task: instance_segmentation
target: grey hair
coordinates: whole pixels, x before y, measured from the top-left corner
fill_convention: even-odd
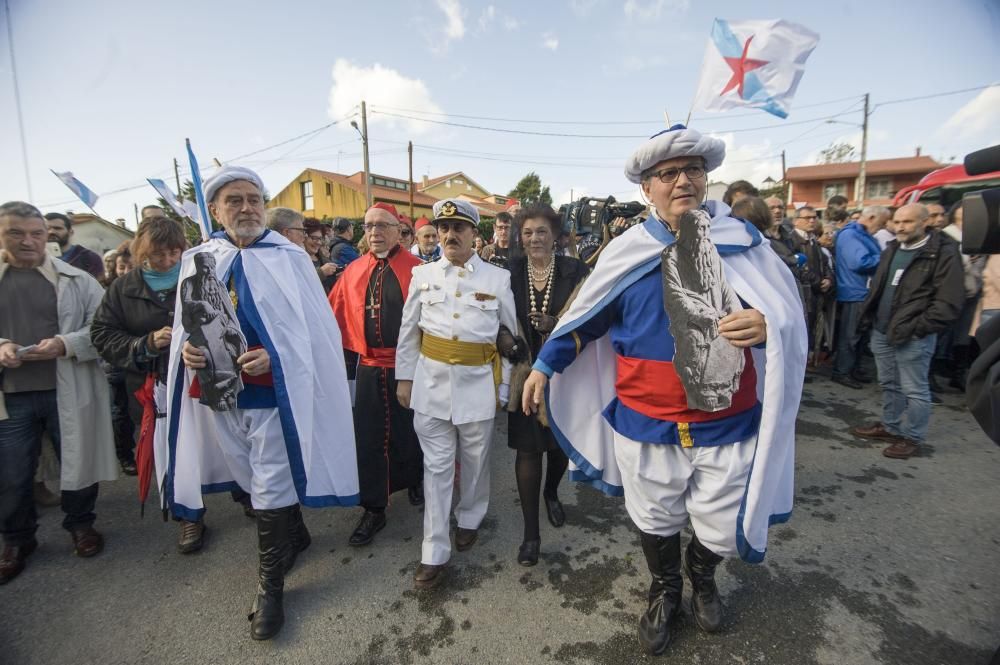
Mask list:
[[[887,207],[880,205],[870,205],[863,208],[862,213],[862,218],[876,217],[887,216],[891,216],[891,212]]]
[[[8,216],[12,216],[26,218],[36,218],[44,220],[44,216],[37,207],[28,203],[21,201],[10,201],[0,204],[0,218]]]
[[[279,207],[269,209],[266,214],[266,224],[269,229],[280,233],[289,228],[295,226],[302,227],[304,220],[304,216],[297,211],[289,208]]]

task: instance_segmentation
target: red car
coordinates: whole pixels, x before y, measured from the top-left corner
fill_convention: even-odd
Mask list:
[[[977,176],[969,176],[961,163],[933,171],[921,179],[917,184],[901,189],[894,197],[893,206],[897,207],[909,203],[918,202],[929,203],[936,202],[948,207],[961,200],[964,194],[991,188],[1000,187],[1000,170]]]

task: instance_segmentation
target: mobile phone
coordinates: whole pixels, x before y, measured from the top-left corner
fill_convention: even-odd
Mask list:
[[[27,354],[37,349],[38,345],[34,343],[33,345],[25,346],[19,348],[15,353],[16,358],[20,359]]]

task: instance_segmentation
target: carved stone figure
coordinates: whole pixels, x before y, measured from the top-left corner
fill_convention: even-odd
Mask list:
[[[729,407],[737,389],[744,366],[744,352],[719,335],[718,321],[731,312],[742,309],[741,303],[725,279],[721,259],[710,239],[710,217],[702,209],[685,213],[680,219],[676,242],[666,247],[661,257],[664,286],[664,305],[670,321],[670,332],[675,341],[674,367],[685,390],[688,407],[705,411],[718,411]]]
[[[215,274],[216,261],[212,254],[205,252],[194,255],[196,273],[181,282],[182,325],[190,336],[189,341],[205,353],[207,366],[196,371],[201,393],[199,401],[215,411],[226,411],[236,408],[237,394],[244,388],[237,359],[247,351],[247,343],[240,329],[229,294]]]

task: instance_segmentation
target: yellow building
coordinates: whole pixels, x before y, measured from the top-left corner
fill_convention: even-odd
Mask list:
[[[456,172],[431,179],[425,175],[417,190],[438,199],[451,198],[464,199],[476,206],[483,221],[492,221],[498,213],[506,209],[509,203],[513,199],[491,193],[462,172]]]
[[[267,207],[286,207],[302,212],[305,216],[319,219],[341,217],[356,219],[363,218],[366,209],[364,179],[363,172],[346,175],[311,168],[303,171],[300,175],[271,198]],[[371,193],[373,203],[384,202],[394,205],[401,214],[410,216],[409,199],[409,181],[371,174]],[[439,199],[420,191],[414,191],[414,217],[431,216],[433,204]]]

